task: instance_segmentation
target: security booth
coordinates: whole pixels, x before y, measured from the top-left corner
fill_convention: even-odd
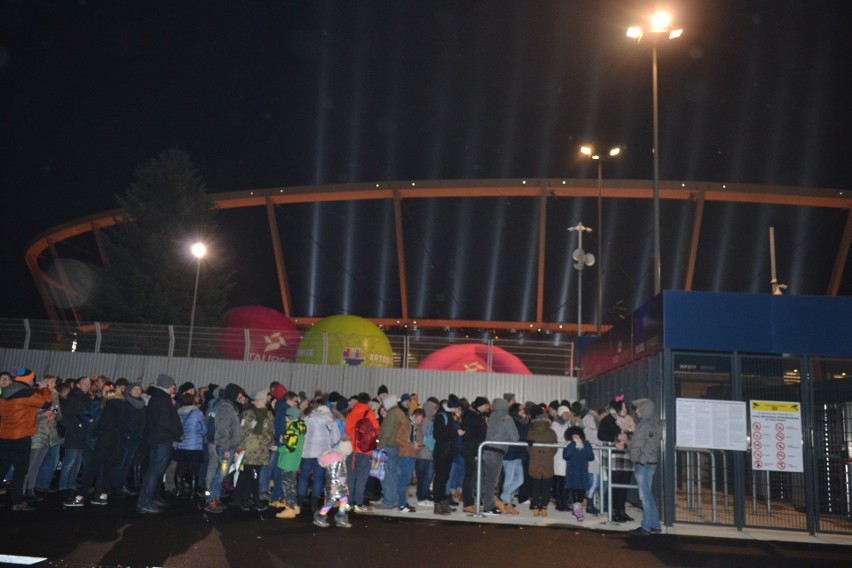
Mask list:
[[[652,398],[659,411],[663,430],[661,453],[654,488],[664,524],[697,523],[816,532],[852,533],[852,298],[665,291],[599,338],[582,353],[579,392],[590,408],[603,409],[617,394],[629,401],[644,397]]]

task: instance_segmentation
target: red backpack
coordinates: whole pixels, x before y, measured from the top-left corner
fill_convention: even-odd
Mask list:
[[[377,448],[377,444],[378,432],[373,422],[368,417],[371,410],[367,409],[362,418],[355,423],[355,428],[354,432],[355,436],[354,444],[357,451],[369,453]]]

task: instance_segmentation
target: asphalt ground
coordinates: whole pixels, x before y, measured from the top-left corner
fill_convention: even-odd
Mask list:
[[[535,519],[525,510],[519,515],[477,518],[459,511],[448,517],[437,517],[421,507],[416,513],[350,513],[351,529],[331,527],[325,529],[314,526],[307,512],[292,520],[275,519],[275,510],[245,512],[233,507],[218,515],[201,512],[192,501],[171,500],[166,514],[138,515],[134,499],[114,499],[107,505],[62,510],[60,495],[50,493],[34,512],[11,512],[7,506],[0,510],[0,555],[46,558],[34,566],[75,568],[80,567],[299,567],[452,566],[501,568],[537,565],[545,566],[700,567],[798,567],[851,565],[852,546],[791,541],[781,532],[775,540],[677,534],[668,528],[665,534],[641,537],[631,535],[625,526],[607,525],[605,518],[590,517],[580,525],[567,514],[552,511],[546,520]]]

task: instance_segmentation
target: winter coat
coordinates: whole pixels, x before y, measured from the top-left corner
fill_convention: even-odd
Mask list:
[[[287,425],[286,412],[290,406],[283,400],[276,400],[274,408],[273,435],[273,442],[275,446],[280,447],[283,442],[283,435],[285,434]]]
[[[529,447],[529,468],[528,466],[529,477],[535,479],[548,479],[554,477],[554,456],[557,452],[557,448],[553,447],[534,447]],[[556,435],[551,428],[550,420],[545,416],[530,422],[527,438],[528,442],[553,444],[557,442]]]
[[[234,452],[241,445],[241,440],[240,419],[236,403],[232,400],[225,398],[220,398],[215,407],[216,414],[214,421],[215,428],[214,443],[217,448],[226,451]]]
[[[305,420],[306,428],[306,432],[302,458],[317,458],[325,451],[330,449],[340,441],[340,434],[335,420],[329,408],[325,406],[320,406],[311,412]]]
[[[52,396],[52,405],[47,409],[38,410],[36,432],[32,439],[31,449],[39,449],[48,448],[59,445],[61,441],[58,430],[58,421],[61,417],[59,410],[59,397],[57,393],[53,391]]]
[[[207,423],[203,414],[196,405],[188,405],[179,407],[178,413],[183,429],[184,434],[183,438],[178,444],[177,449],[182,450],[199,451],[204,449],[204,440],[207,430]]]
[[[396,433],[395,440],[396,444],[399,449],[399,457],[416,457],[418,450],[417,444],[422,445],[423,441],[422,434],[419,429],[410,418],[407,418],[400,422]]]
[[[619,442],[618,438],[622,431],[617,422],[614,411],[611,411],[601,419],[598,429],[598,436],[603,445],[612,446]],[[628,457],[625,452],[613,450],[611,469],[614,471],[632,471],[633,467]],[[602,462],[605,462],[606,458],[602,457]]]
[[[560,443],[564,441],[564,432],[572,425],[570,421],[561,422],[563,421],[558,418],[552,422],[551,427],[557,438]],[[559,476],[564,476],[566,473],[566,462],[562,455],[561,450],[555,454],[553,459],[554,471],[554,475]]]
[[[379,439],[378,448],[392,448],[397,447],[395,439],[397,430],[400,424],[403,420],[407,420],[407,416],[404,410],[397,405],[388,411],[386,417],[382,420],[379,433]]]
[[[631,461],[635,464],[645,465],[658,463],[659,459],[661,438],[660,423],[653,401],[645,398],[633,401],[633,405],[640,411],[641,415],[635,431],[627,445],[627,450]]]
[[[245,452],[245,465],[267,465],[269,461],[269,447],[272,443],[272,439],[274,427],[274,416],[266,408],[260,409],[252,407],[247,409],[243,414],[241,422],[241,447]]]
[[[60,422],[64,429],[64,440],[63,445],[66,450],[82,450],[85,446],[85,433],[82,423],[83,419],[82,414],[88,405],[89,400],[86,394],[77,388],[73,388],[64,401],[64,405],[60,400],[62,418]]]
[[[183,429],[176,409],[168,392],[158,387],[154,387],[146,407],[146,419],[143,437],[147,444],[172,444],[179,441],[183,435]]]
[[[288,421],[282,445],[278,447],[279,458],[277,463],[279,468],[284,471],[295,472],[299,469],[302,457],[305,440],[306,428],[305,422],[301,419],[297,420]]]
[[[421,439],[425,439],[425,435],[433,421],[438,409],[438,405],[431,401],[427,400],[424,404],[423,407],[425,415],[419,427]],[[423,444],[417,454],[417,459],[432,460],[433,458],[433,452]]]
[[[587,411],[586,412],[582,419],[582,425],[585,437],[589,444],[596,447],[601,445],[601,441],[598,437],[598,427],[596,417],[591,413]],[[600,474],[600,451],[592,449],[595,455],[595,460],[589,463],[588,472],[592,474]]]
[[[354,451],[363,454],[370,454],[371,452],[364,451],[357,446],[356,426],[359,421],[366,416],[370,422],[372,422],[376,432],[379,432],[379,424],[375,413],[369,404],[356,402],[347,415],[344,427],[345,432],[352,442]]]
[[[433,435],[436,441],[433,453],[433,461],[445,460],[441,463],[451,463],[459,453],[459,437],[454,414],[442,408],[436,413],[434,418]]]
[[[53,401],[51,390],[47,388],[36,389],[20,381],[15,381],[3,390],[0,400],[0,439],[12,440],[32,437],[36,433],[37,425],[37,414],[40,409],[49,407]]]
[[[506,454],[504,456],[504,461],[516,460],[520,459],[522,460],[527,458],[528,454],[526,447],[512,446],[506,450]],[[529,424],[521,415],[517,415],[513,417],[518,433],[518,441],[524,442],[527,441],[527,435],[529,428]]]
[[[588,486],[588,470],[589,462],[594,460],[594,454],[590,445],[587,440],[580,449],[572,439],[562,451],[562,455],[567,464],[564,487],[568,489],[585,490]]]
[[[124,434],[125,440],[132,440],[141,441],[144,435],[146,410],[145,401],[140,397],[133,397],[127,393],[124,400],[126,424]]]
[[[491,441],[518,442],[519,438],[518,431],[514,420],[508,413],[508,403],[502,398],[493,399],[492,406],[492,412],[487,424],[486,435],[486,440]],[[492,446],[486,445],[482,451],[492,451],[505,455],[506,451],[511,446],[502,446],[496,445]]]
[[[99,417],[99,421],[92,428],[95,441],[94,455],[106,462],[117,461],[120,456],[121,438],[126,425],[124,401],[122,397],[107,398]]]
[[[462,416],[462,424],[461,428],[465,431],[462,442],[462,454],[467,459],[477,458],[478,446],[486,440],[487,430],[487,423],[484,415],[470,407]]]

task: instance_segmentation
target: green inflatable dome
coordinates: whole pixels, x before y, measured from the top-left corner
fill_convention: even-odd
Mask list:
[[[393,367],[393,351],[386,335],[373,323],[363,318],[352,315],[335,315],[320,320],[305,334],[298,348],[297,361],[299,363],[377,367]],[[323,361],[323,335],[327,336],[327,360]]]

